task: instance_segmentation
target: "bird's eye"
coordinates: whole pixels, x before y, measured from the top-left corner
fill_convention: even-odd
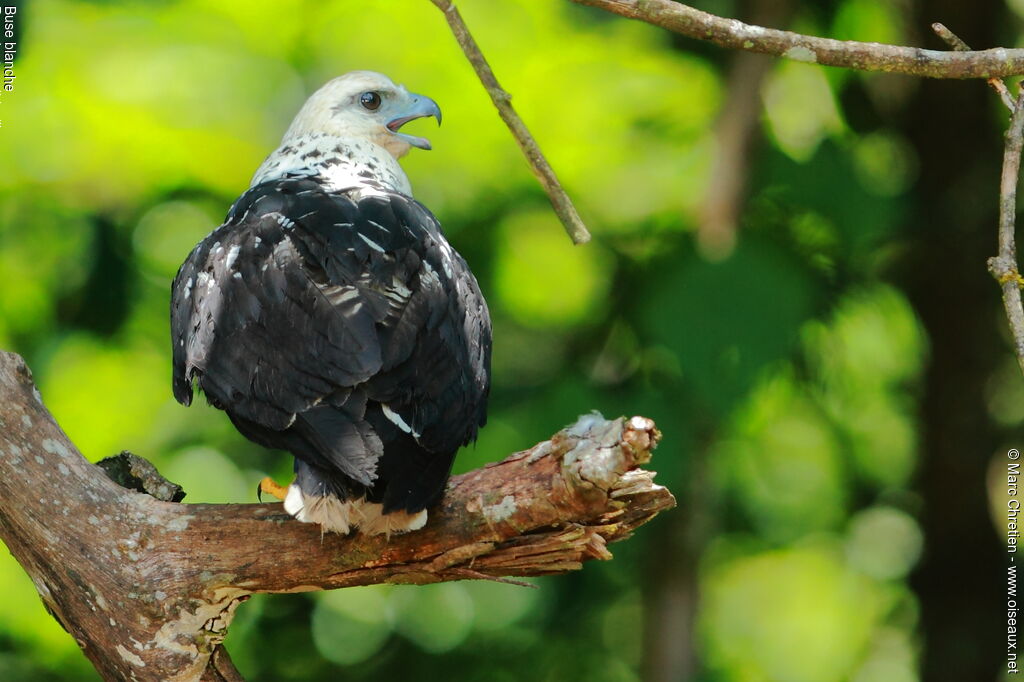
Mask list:
[[[379,93],[374,91],[369,91],[361,94],[359,99],[360,103],[365,109],[373,111],[379,108],[381,101],[381,97]]]

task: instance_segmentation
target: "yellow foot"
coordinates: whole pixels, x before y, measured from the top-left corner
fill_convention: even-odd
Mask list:
[[[270,477],[264,477],[259,483],[257,490],[258,499],[262,500],[261,495],[264,493],[271,495],[279,500],[284,500],[287,493],[287,488],[280,485]]]

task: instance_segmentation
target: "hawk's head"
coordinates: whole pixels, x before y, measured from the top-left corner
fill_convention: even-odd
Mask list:
[[[437,104],[427,96],[408,92],[405,87],[396,84],[382,74],[370,71],[353,71],[329,81],[310,97],[296,116],[284,137],[283,144],[296,137],[316,133],[325,133],[336,137],[369,141],[382,147],[397,159],[408,152],[411,146],[429,150],[431,146],[428,139],[398,132],[402,125],[417,118],[434,116],[440,125],[441,112]]]

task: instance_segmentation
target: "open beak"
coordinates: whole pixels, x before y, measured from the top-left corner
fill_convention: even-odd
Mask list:
[[[386,123],[386,127],[390,132],[413,146],[421,149],[428,150],[432,148],[430,142],[425,138],[398,132],[403,125],[415,119],[432,116],[436,118],[439,126],[443,117],[438,104],[428,97],[410,92],[409,97],[409,106],[397,117]]]

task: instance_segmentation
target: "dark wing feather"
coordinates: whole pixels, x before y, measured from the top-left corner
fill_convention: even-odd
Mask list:
[[[251,439],[272,447],[283,447],[312,464],[333,469],[368,487],[391,508],[411,507],[410,500],[437,500],[457,447],[473,439],[484,419],[490,357],[490,329],[486,306],[468,266],[446,242],[434,217],[419,203],[400,194],[327,193],[312,179],[283,179],[253,187],[235,203],[226,222],[194,249],[174,280],[172,300],[175,397],[188,405],[195,377],[212,403],[228,411],[237,427]],[[422,478],[420,469],[435,472],[419,483],[401,484],[398,479]],[[395,426],[395,415],[412,433]]]
[[[229,220],[199,244],[180,269],[173,286],[172,331],[174,346],[174,394],[186,405],[191,401],[191,380],[197,375],[211,401],[241,416],[276,429],[286,428],[295,413],[304,411],[340,387],[355,385],[374,375],[382,365],[374,318],[360,303],[357,289],[349,283],[347,299],[336,290],[330,298],[306,272],[303,236],[285,216],[295,207],[268,190],[247,193],[229,216]],[[340,212],[355,210],[350,201],[336,204]],[[301,205],[300,197],[295,193],[283,196]]]

